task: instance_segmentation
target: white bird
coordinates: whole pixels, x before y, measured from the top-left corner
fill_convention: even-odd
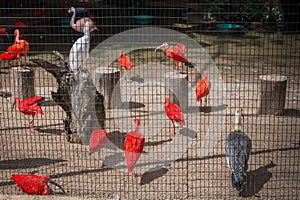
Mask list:
[[[91,25],[90,32],[92,32],[99,29],[97,27],[95,24],[92,19],[91,19],[87,17],[82,18],[76,21],[76,24],[75,21],[76,9],[74,7],[70,7],[72,8],[69,8],[68,13],[73,13],[72,17],[70,21],[70,26],[76,31],[82,33],[84,33],[84,25],[86,22],[90,22],[92,23]]]
[[[84,33],[84,35],[76,40],[71,49],[69,55],[69,67],[70,71],[75,71],[79,69],[87,58],[88,58],[90,45],[90,30],[93,24],[91,23],[93,22],[85,22],[83,31]]]

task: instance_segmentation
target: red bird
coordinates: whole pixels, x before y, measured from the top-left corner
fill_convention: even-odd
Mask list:
[[[19,110],[19,112],[23,113],[25,115],[31,115],[32,117],[32,119],[29,124],[30,128],[30,132],[28,133],[33,133],[32,129],[33,129],[34,122],[34,118],[37,113],[43,115],[44,113],[41,108],[41,105],[45,102],[45,98],[42,96],[34,96],[36,97],[28,98],[23,99],[25,100],[19,101],[21,100],[17,97],[16,96],[15,101],[13,107],[13,109],[16,103]]]
[[[118,63],[121,67],[122,68],[127,70],[131,70],[133,65],[128,56],[123,55],[123,50],[121,50],[120,53],[120,57],[118,59]]]
[[[90,148],[89,155],[94,154],[92,153],[99,152],[101,150],[107,141],[108,139],[108,133],[104,130],[99,129],[94,129],[90,138],[89,147]]]
[[[211,86],[211,84],[209,80],[208,79],[208,72],[209,71],[205,70],[203,72],[203,78],[197,83],[196,88],[196,98],[197,102],[201,101],[201,107],[202,105],[202,98],[208,96]],[[206,100],[207,102],[207,99]]]
[[[20,33],[19,29],[17,29],[14,31],[15,39],[15,44],[9,47],[8,47],[7,51],[12,54],[19,54],[23,53],[25,56],[25,65],[26,67],[27,56],[29,49],[29,43],[25,40],[21,40],[19,39]],[[19,57],[18,66],[20,69],[20,59]]]
[[[137,176],[137,174],[136,173],[132,173],[132,169],[134,167],[142,152],[144,147],[145,139],[143,135],[138,131],[138,127],[140,123],[139,119],[135,118],[134,122],[136,126],[135,130],[132,131],[128,133],[125,139],[124,144],[124,150],[126,162],[129,174],[131,172],[133,176]]]
[[[51,190],[48,184],[49,183],[53,184],[61,189],[64,194],[66,194],[62,187],[53,181],[52,181],[48,175],[40,176],[39,176],[32,174],[13,174],[11,178],[23,191],[24,192],[31,195],[49,195],[51,192]]]
[[[25,54],[25,63],[27,59],[27,55],[29,50],[29,43],[25,40],[20,40],[19,37],[20,34],[18,29],[17,28],[14,32],[15,36],[15,44],[14,44],[9,47],[8,46],[7,52],[5,52],[2,54],[0,54],[0,59],[4,60],[8,60],[8,62],[12,60],[14,60],[18,59],[18,68],[21,69],[20,65],[21,61],[20,56],[21,58],[21,53]],[[10,68],[10,63],[8,63],[8,64]],[[26,66],[26,63],[25,64]]]
[[[165,109],[166,114],[171,121],[173,125],[174,129],[174,134],[176,134],[175,128],[175,124],[177,124],[177,122],[180,126],[184,126],[185,124],[183,117],[182,111],[180,107],[176,104],[170,104],[170,99],[168,98],[165,99],[166,104]]]
[[[184,63],[189,66],[193,67],[193,66],[187,59],[184,54],[185,54],[185,46],[182,44],[177,44],[176,46],[172,46],[170,47],[168,43],[163,43],[162,45],[158,46],[155,50],[156,52],[159,48],[160,49],[164,52],[166,56],[173,60],[174,60],[175,64],[175,70],[179,70],[182,66],[182,63]]]

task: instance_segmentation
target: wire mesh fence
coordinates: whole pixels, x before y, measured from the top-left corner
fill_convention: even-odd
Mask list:
[[[236,199],[249,197],[267,199],[298,199],[300,189],[299,160],[300,139],[299,68],[300,64],[299,49],[299,3],[295,1],[198,1],[194,0],[178,1],[145,0],[117,1],[14,1],[0,1],[0,39],[1,43],[0,80],[0,117],[1,121],[0,142],[2,149],[0,153],[0,195],[24,194],[10,177],[15,174],[47,175],[64,189],[68,196],[110,199]],[[240,120],[241,128],[251,139],[252,147],[241,190],[237,191],[232,185],[232,173],[228,164],[230,157],[225,150],[228,135],[235,130],[235,122]],[[89,33],[93,25],[87,25],[86,31],[75,23],[83,18],[89,18],[98,29]],[[17,102],[16,97],[22,99],[35,97],[31,106]],[[64,195],[59,189],[49,183],[54,198]],[[35,109],[41,104],[42,113],[37,109],[33,122],[30,109]],[[181,107],[182,118],[178,109],[172,121],[175,103]],[[129,164],[133,158],[138,159],[131,172]],[[89,45],[88,56],[81,61],[81,56]],[[235,114],[240,107],[244,116],[240,119]],[[168,112],[166,98],[170,98],[172,109]],[[137,150],[130,150],[129,136],[133,137],[131,141]],[[25,41],[29,42],[29,52],[25,51]],[[234,148],[243,149],[241,143]],[[86,42],[76,42],[82,37]],[[139,125],[135,124],[134,119],[139,119]],[[108,132],[105,137],[100,129]],[[97,151],[92,153],[93,144]],[[68,70],[72,64],[75,70]],[[18,49],[12,51],[12,45]],[[196,97],[198,93],[205,97]],[[74,25],[71,19],[74,14]],[[101,149],[101,141],[105,141]]]

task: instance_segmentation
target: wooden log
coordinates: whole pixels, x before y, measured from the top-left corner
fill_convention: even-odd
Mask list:
[[[186,111],[188,110],[188,85],[187,74],[181,74],[177,72],[167,72],[165,75],[165,82],[167,89],[168,89],[172,92],[169,94],[167,93],[167,97],[169,95],[169,96],[171,103],[175,103],[179,105],[184,113]]]
[[[99,79],[97,86],[96,86],[98,91],[104,96],[104,103],[105,109],[119,108],[121,104],[120,88],[119,84],[120,76],[120,70],[116,68],[112,68],[102,67],[101,68],[97,68],[95,71],[96,75],[96,78]],[[114,94],[120,98],[112,98],[112,97],[113,92]]]
[[[10,70],[11,71],[10,75],[12,91],[12,95],[15,97],[19,97],[21,99],[27,98],[35,96],[34,79],[34,71],[31,69],[27,69],[17,70],[19,69],[15,67]]]
[[[287,85],[287,77],[285,76],[273,74],[274,75],[263,75],[259,76],[260,81],[259,92],[258,107],[257,114],[278,115],[283,115],[284,113],[285,102]]]

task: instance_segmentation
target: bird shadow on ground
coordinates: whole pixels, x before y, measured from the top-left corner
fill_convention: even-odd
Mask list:
[[[35,168],[48,165],[54,164],[62,162],[66,162],[68,160],[58,159],[40,158],[26,158],[24,159],[6,160],[0,161],[0,168],[1,170],[16,169],[20,169]]]
[[[226,109],[227,107],[227,105],[223,104],[222,105],[214,106],[192,106],[188,107],[188,112],[191,113],[201,112],[206,113],[216,112],[222,110]]]
[[[183,128],[179,130],[179,133],[186,137],[191,138],[189,139],[193,139],[197,137],[197,132],[194,131],[188,128],[184,127]]]
[[[170,138],[166,140],[155,141],[153,142],[145,142],[145,146],[156,146],[161,145],[168,142],[171,142],[173,140]]]
[[[296,117],[300,117],[300,110],[296,109],[285,109],[284,112],[284,114],[282,115],[287,116]]]
[[[158,169],[152,169],[151,171],[147,172],[142,175],[140,185],[143,185],[151,183],[152,181],[158,178],[163,176],[164,175],[168,172],[168,169],[164,168],[160,168]]]
[[[117,131],[113,131],[108,134],[108,138],[110,141],[112,143],[117,147],[122,150],[123,150],[124,146],[124,142],[127,134],[126,132],[122,132],[124,133]]]
[[[35,127],[34,130],[39,132],[40,133],[44,133],[54,135],[61,135],[65,133],[65,130],[56,128],[45,128],[42,126],[37,126],[39,127]]]
[[[120,109],[136,109],[145,107],[145,104],[137,102],[130,101],[128,102],[121,102]]]
[[[270,168],[272,168],[276,166],[271,160],[271,163],[267,165],[261,167],[257,169],[252,171],[246,172],[246,180],[245,184],[242,189],[242,190],[239,194],[240,197],[251,197],[255,196],[256,197],[260,197],[258,194],[258,193],[263,187],[271,178],[272,177],[272,173],[267,170]]]

